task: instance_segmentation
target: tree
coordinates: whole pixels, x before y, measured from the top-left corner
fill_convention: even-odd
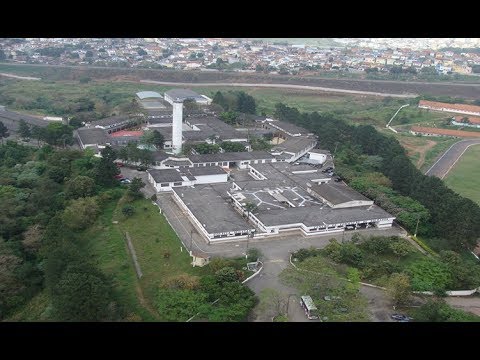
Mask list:
[[[206,303],[207,295],[202,292],[184,289],[185,290],[173,289],[160,289],[156,299],[156,306],[163,319],[167,321],[180,321],[184,322],[199,312]]]
[[[131,196],[135,198],[139,198],[142,197],[142,194],[140,190],[142,188],[146,185],[142,180],[141,178],[135,177],[132,181],[130,185],[129,184],[128,192]]]
[[[0,138],[3,145],[3,138],[5,138],[9,136],[9,133],[7,128],[1,120],[0,123]]]
[[[88,197],[94,195],[95,191],[95,183],[93,179],[87,176],[80,175],[68,181],[67,180],[65,193],[68,198],[75,199],[81,197]]]
[[[100,208],[99,207],[96,199],[92,197],[88,197],[86,198],[81,198],[72,201],[70,205],[65,208],[63,215],[63,220],[66,226],[67,226],[73,230],[82,230],[93,224],[95,222],[96,218],[100,212]]]
[[[411,290],[409,278],[406,274],[393,273],[390,277],[387,288],[387,292],[395,305],[402,305],[408,303],[411,295]]]
[[[219,117],[222,120],[226,123],[231,125],[235,125],[237,123],[237,119],[238,115],[235,111],[227,111],[222,113],[221,113]]]
[[[142,143],[146,145],[154,146],[158,149],[162,149],[163,147],[164,142],[164,138],[162,134],[157,130],[148,130],[150,131],[145,131],[140,141]]]
[[[126,147],[121,147],[118,151],[118,156],[122,161],[126,163],[129,159],[129,155],[128,148]]]
[[[239,281],[239,279],[238,275],[236,271],[233,267],[225,267],[215,272],[215,276],[216,280],[220,285],[225,283]]]
[[[31,137],[37,140],[37,146],[40,146],[40,142],[43,141],[45,141],[45,128],[39,126],[33,125],[31,129]]]
[[[237,105],[236,110],[243,113],[255,114],[256,110],[256,104],[255,99],[251,96],[242,91],[240,91],[237,96]]]
[[[153,134],[152,143],[157,149],[162,149],[164,144],[164,136],[157,130],[153,130]]]
[[[225,152],[243,152],[246,150],[245,147],[242,143],[236,142],[225,141],[221,143],[220,146]]]
[[[132,205],[128,204],[122,208],[122,214],[123,212],[124,216],[129,217],[133,216],[135,209]]]
[[[73,129],[71,126],[56,122],[48,124],[46,128],[44,128],[43,140],[47,142],[48,144],[56,146],[61,146],[72,145],[74,141],[73,138]]]
[[[250,202],[247,202],[243,207],[244,209],[247,213],[246,217],[248,220],[250,213],[251,213],[255,212],[258,208],[259,207],[255,204]]]
[[[259,305],[258,305],[262,312],[269,312],[270,316],[274,317],[278,315],[285,314],[286,310],[286,300],[284,295],[279,292],[275,289],[269,288],[265,288],[260,292],[259,297]]]
[[[55,286],[53,290],[52,303],[57,320],[64,321],[94,321],[109,320],[110,290],[102,276],[97,270],[84,267],[69,266],[62,275],[59,281]]]
[[[420,322],[460,322],[473,321],[478,322],[480,318],[478,316],[459,310],[453,308],[448,305],[444,300],[440,299],[429,299],[427,303],[415,310],[414,317],[415,321]]]
[[[395,255],[396,255],[398,259],[407,255],[411,252],[411,248],[409,244],[405,241],[401,240],[399,240],[390,243],[390,248]]]
[[[113,177],[121,172],[120,171],[113,161],[116,160],[117,156],[116,152],[110,146],[106,146],[105,148],[101,150],[101,159],[96,164],[94,170],[95,181],[102,185],[109,186],[117,184],[117,180]]]
[[[6,59],[6,55],[5,53],[1,48],[0,51],[0,61],[4,61]]]
[[[222,92],[221,91],[217,91],[213,97],[212,102],[212,103],[216,104],[220,106],[226,111],[230,110],[229,109],[229,106],[227,101]]]
[[[193,147],[199,154],[211,154],[218,153],[220,150],[220,146],[216,144],[212,144],[203,143],[199,144],[198,144]]]
[[[27,139],[31,137],[31,133],[29,125],[27,124],[25,120],[21,119],[19,123],[18,131],[19,135],[24,139]]]

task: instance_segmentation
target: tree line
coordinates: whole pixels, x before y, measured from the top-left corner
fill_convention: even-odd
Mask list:
[[[421,229],[424,236],[435,239],[431,241],[450,249],[471,248],[475,246],[480,232],[480,207],[471,200],[459,195],[445,185],[439,178],[423,175],[412,163],[407,156],[405,151],[398,141],[393,137],[381,134],[371,125],[352,126],[331,114],[307,113],[300,113],[298,109],[286,106],[282,104],[276,104],[275,115],[278,119],[291,122],[311,130],[318,136],[321,147],[337,153],[344,152],[344,160],[355,163],[364,156],[379,156],[381,160],[378,165],[378,172],[382,173],[391,183],[391,188],[402,196],[411,198],[423,206],[430,213],[428,218],[424,215],[425,211],[413,203],[421,223]],[[410,225],[409,230],[414,231]]]
[[[47,320],[70,321],[82,321],[115,320],[122,316],[122,305],[115,301],[111,281],[99,270],[88,249],[82,242],[81,234],[92,225],[107,203],[122,194],[114,177],[119,171],[113,162],[117,155],[108,147],[102,151],[102,158],[95,157],[92,152],[66,149],[54,149],[50,144],[37,149],[9,141],[0,147],[0,319],[3,319],[42,291],[47,294],[50,305],[42,316]]]

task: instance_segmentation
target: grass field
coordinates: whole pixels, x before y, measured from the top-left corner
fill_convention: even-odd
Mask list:
[[[143,199],[133,202],[136,212],[132,217],[126,219],[121,212],[121,206],[117,207],[114,217],[119,223],[118,227],[123,231],[128,231],[135,249],[137,256],[143,275],[140,283],[145,295],[146,300],[152,302],[161,283],[169,277],[181,274],[187,274],[200,276],[209,273],[209,268],[192,267],[190,263],[191,259],[185,249],[181,250],[181,243],[177,236],[157,207],[147,200]]]
[[[444,181],[449,187],[461,195],[471,199],[480,205],[480,189],[479,185],[480,173],[480,145],[476,145],[470,147],[450,171]]]

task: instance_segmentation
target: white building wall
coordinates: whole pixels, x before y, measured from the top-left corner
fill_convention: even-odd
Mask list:
[[[197,181],[194,181],[194,184],[207,184],[216,183],[227,182],[228,180],[228,174],[226,173],[224,174],[207,175],[195,176]]]
[[[182,133],[183,111],[183,102],[173,102],[173,112],[172,135],[172,149],[174,154],[179,154],[182,149]]]
[[[321,154],[317,153],[309,152],[309,155],[310,159],[319,161],[322,165],[326,160],[327,156],[325,154]]]

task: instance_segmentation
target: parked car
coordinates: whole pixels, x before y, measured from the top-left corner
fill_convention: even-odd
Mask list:
[[[120,180],[124,178],[125,177],[121,174],[116,175],[114,177],[115,179],[119,179]]]
[[[136,170],[141,171],[146,171],[147,169],[147,167],[143,166],[138,166],[136,169]]]
[[[131,180],[127,178],[125,178],[119,181],[123,184],[130,184],[131,182]]]
[[[408,321],[412,320],[414,319],[406,315],[402,314],[392,314],[391,317],[392,319],[403,322],[410,322]]]
[[[124,167],[124,164],[120,162],[117,162],[115,163],[117,167]]]

